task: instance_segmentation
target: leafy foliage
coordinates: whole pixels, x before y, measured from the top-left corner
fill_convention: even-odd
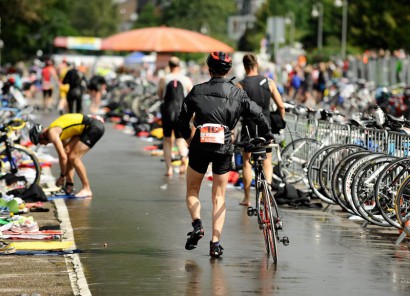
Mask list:
[[[161,11],[157,8],[156,8],[154,4],[150,2],[145,5],[140,14],[137,21],[134,24],[133,28],[156,27],[154,26],[157,26],[162,25],[161,20]]]
[[[14,0],[12,1],[0,0],[1,36],[5,46],[2,50],[2,61],[7,61],[14,62],[20,60],[24,60],[35,55],[38,50],[41,50],[47,54],[52,52],[52,44],[55,36],[88,36],[103,37],[116,32],[119,21],[118,12],[112,4],[112,0],[94,0],[90,1],[76,0]]]
[[[52,43],[55,36],[86,36],[105,37],[117,32],[120,27],[119,11],[113,0],[0,0],[1,38],[5,44],[1,52],[3,61],[13,62],[32,57],[40,48],[45,54],[53,51]],[[340,50],[342,19],[342,8],[334,6],[335,0],[270,0],[265,2],[257,13],[257,22],[253,28],[249,28],[235,47],[247,51],[258,51],[261,39],[265,37],[267,18],[271,16],[285,16],[292,12],[294,16],[295,40],[301,43],[308,52],[317,52],[318,56],[337,54]],[[407,0],[382,1],[376,0],[348,0],[347,51],[352,53],[356,50],[376,49],[380,48],[393,50],[400,48],[410,50],[410,8]],[[234,46],[233,41],[227,38],[227,20],[229,16],[239,14],[236,10],[236,0],[217,1],[213,0],[177,0],[157,1],[149,0],[141,11],[138,19],[134,24],[134,28],[163,25],[199,31],[207,28],[207,34]],[[313,6],[320,2],[323,6],[323,50],[319,53],[317,48],[318,19],[311,15]],[[290,23],[286,27],[286,43],[289,43]]]

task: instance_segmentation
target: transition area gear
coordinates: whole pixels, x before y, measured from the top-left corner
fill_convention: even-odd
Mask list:
[[[35,145],[37,145],[39,142],[39,137],[42,131],[42,126],[40,124],[36,124],[30,129],[29,133],[30,141]]]
[[[208,67],[216,73],[219,74],[225,74],[231,69],[232,65],[232,60],[229,54],[220,51],[218,52],[214,52],[210,53],[207,59],[207,63]]]

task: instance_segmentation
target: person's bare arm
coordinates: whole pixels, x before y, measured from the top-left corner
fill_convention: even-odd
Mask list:
[[[162,77],[159,82],[158,89],[157,93],[160,99],[162,100],[164,92],[165,85],[165,81]]]
[[[272,98],[277,106],[277,107],[282,118],[283,120],[285,117],[285,109],[282,98],[280,94],[274,81],[270,79],[269,80],[269,86]]]
[[[192,80],[188,77],[187,76],[186,89],[186,93],[188,93],[192,90],[193,86]]]

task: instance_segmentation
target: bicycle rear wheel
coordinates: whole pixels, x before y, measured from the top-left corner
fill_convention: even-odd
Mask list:
[[[309,164],[311,156],[320,148],[321,144],[320,142],[314,139],[308,138],[302,138],[294,141],[290,143],[285,147],[281,153],[282,160],[281,164],[281,168],[284,176],[284,178],[287,183],[294,184],[299,182],[306,178],[306,170]]]
[[[39,184],[41,173],[41,168],[38,160],[34,153],[26,147],[16,144],[10,147],[11,159],[8,156],[6,149],[3,149],[0,153],[0,157],[2,162],[1,171],[1,175],[11,174],[17,177],[24,177],[26,181],[25,187],[29,187],[33,184]]]
[[[324,195],[324,192],[320,185],[319,178],[319,174],[320,168],[322,161],[329,152],[335,149],[341,145],[337,144],[334,144],[332,145],[326,146],[317,151],[311,158],[307,170],[307,174],[309,185],[315,195],[323,201],[329,204],[334,204],[335,202]]]
[[[397,220],[397,216],[395,210],[394,202],[396,194],[399,188],[401,183],[410,175],[410,160],[407,158],[403,158],[393,162],[387,166],[383,170],[378,177],[375,185],[374,192],[376,203],[379,209],[381,214],[387,222],[399,229],[403,229]]]
[[[383,217],[380,210],[377,205],[374,193],[374,185],[378,175],[386,166],[394,160],[396,160],[396,157],[387,155],[383,155],[366,162],[359,167],[353,180],[351,187],[352,199],[355,207],[364,219],[371,223],[384,227],[390,227],[391,225]]]
[[[410,180],[410,176],[408,176],[400,186],[399,190],[395,198],[394,203],[397,219],[403,230],[409,237],[410,235]]]
[[[263,182],[263,216],[264,214],[263,223],[263,230],[265,239],[265,243],[267,246],[267,250],[269,250],[268,255],[271,257],[274,264],[277,264],[278,258],[277,246],[278,240],[278,235],[276,226],[276,222],[279,216],[278,209],[272,193],[267,182]],[[262,203],[261,206],[262,209]]]

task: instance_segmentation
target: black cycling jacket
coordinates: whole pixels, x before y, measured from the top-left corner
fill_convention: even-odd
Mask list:
[[[252,119],[258,126],[259,134],[269,139],[274,138],[270,131],[269,124],[262,112],[262,110],[256,103],[251,101],[247,95],[246,92],[236,86],[230,81],[224,78],[216,77],[204,83],[194,86],[183,102],[178,119],[179,127],[183,137],[187,139],[191,136],[190,120],[195,113],[194,124],[195,127],[208,123],[220,124],[227,127],[225,134],[225,144],[208,144],[200,143],[199,138],[199,130],[197,129],[194,137],[191,142],[190,149],[199,149],[224,154],[233,154],[233,146],[231,138],[231,132],[234,128],[242,115]]]

